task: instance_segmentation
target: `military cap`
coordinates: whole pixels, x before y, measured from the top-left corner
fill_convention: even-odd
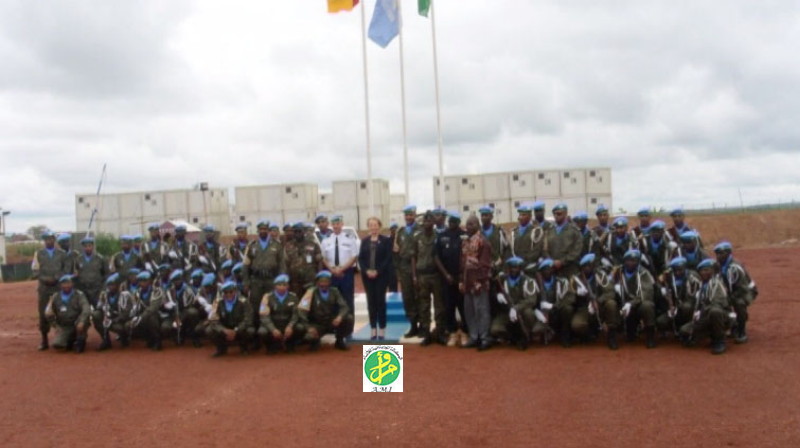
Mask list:
[[[212,273],[207,273],[203,275],[203,279],[201,283],[201,286],[205,287],[209,286],[213,286],[216,282],[216,276]]]
[[[155,222],[148,224],[148,225],[147,229],[151,231],[154,230],[160,230],[160,224],[156,222]]]
[[[143,271],[137,268],[130,268],[127,275],[130,276],[136,276]]]
[[[629,250],[625,252],[623,258],[624,260],[631,259],[640,260],[641,258],[641,253],[639,250],[635,249],[629,249]]]
[[[461,216],[458,212],[452,211],[454,212],[446,212],[449,221],[461,221]]]
[[[139,242],[143,241],[143,236],[140,234],[136,234],[132,236],[134,242]]]
[[[223,291],[227,291],[236,290],[237,286],[233,281],[227,281],[222,284],[221,289]]]
[[[136,278],[139,280],[149,280],[152,278],[152,274],[150,273],[151,272],[146,270],[139,273],[138,273]]]
[[[532,206],[533,211],[539,211],[539,210],[543,211],[545,208],[545,202],[540,200],[535,202],[534,202]]]
[[[491,207],[487,205],[480,207],[479,210],[478,210],[480,214],[488,214],[493,215],[494,213],[494,209]]]
[[[717,252],[732,251],[732,246],[730,242],[726,241],[722,241],[714,247],[714,252],[719,253]]]
[[[532,208],[530,204],[524,203],[520,203],[517,208],[517,212],[520,214],[528,214],[532,213]]]
[[[623,227],[628,225],[628,219],[625,217],[618,217],[614,219],[613,224],[614,227]]]
[[[325,278],[330,279],[332,276],[331,272],[327,270],[322,270],[317,273],[315,277],[316,279],[320,279]]]
[[[215,232],[216,230],[215,226],[210,224],[206,224],[202,229],[204,232]]]
[[[541,260],[538,265],[538,269],[542,270],[548,268],[552,268],[554,265],[554,261],[550,258],[546,258],[542,260]]]
[[[595,214],[598,215],[602,213],[606,213],[610,211],[609,210],[604,204],[599,204],[596,210]]]
[[[675,269],[673,268],[685,267],[687,264],[687,259],[684,257],[677,257],[673,259],[669,262],[669,267]]]
[[[261,219],[257,222],[256,227],[259,228],[264,227],[269,228],[270,224],[270,221],[265,219]]]
[[[178,279],[183,277],[184,271],[181,269],[177,269],[171,273],[169,277],[169,281],[174,281]]]
[[[343,220],[343,219],[342,215],[338,214],[336,214],[331,216],[330,221],[332,223],[338,222],[342,222]]]
[[[71,239],[71,234],[67,233],[59,233],[57,237],[57,241],[61,242],[62,241],[67,241]]]
[[[84,245],[89,244],[93,244],[95,243],[95,239],[92,237],[86,237],[81,240],[81,244]]]
[[[41,238],[44,239],[50,238],[54,238],[55,236],[54,232],[53,232],[49,230],[44,230],[41,235]]]
[[[318,214],[315,218],[314,223],[317,224],[324,220],[327,220],[327,216],[324,214]]]
[[[590,264],[594,262],[596,258],[596,255],[592,253],[588,253],[582,257],[579,263],[580,266],[584,266]]]
[[[115,283],[120,283],[122,279],[121,278],[119,274],[120,273],[113,273],[105,280],[105,284],[108,285]]]
[[[506,265],[514,267],[520,267],[524,264],[524,260],[520,257],[515,256],[507,259],[505,262]]]
[[[703,260],[697,265],[697,271],[708,268],[713,268],[716,264],[715,260],[711,259],[712,258],[708,258]]]
[[[158,270],[161,271],[166,271],[170,270],[171,266],[171,265],[167,263],[163,263],[160,265],[158,265]]]
[[[572,219],[578,221],[588,221],[588,215],[585,211],[581,211],[573,215]]]
[[[286,274],[281,274],[274,278],[274,284],[287,283],[289,283],[289,276]]]
[[[232,260],[227,260],[223,262],[221,266],[221,269],[231,269],[233,265],[233,264]]]
[[[305,230],[306,225],[302,222],[297,222],[292,225],[292,229],[295,230]]]
[[[554,206],[552,210],[553,212],[560,211],[567,211],[568,209],[568,207],[566,203],[560,202]]]
[[[684,215],[684,211],[682,208],[678,207],[676,208],[675,208],[670,212],[670,216],[674,217],[675,216],[682,216]]]
[[[410,204],[405,207],[402,210],[404,214],[416,214],[417,210],[417,206],[412,204]]]
[[[665,222],[662,220],[656,220],[651,224],[650,229],[657,230],[665,230],[666,226]]]
[[[175,232],[186,232],[187,230],[187,226],[184,224],[179,224],[174,228]]]
[[[280,226],[278,222],[271,222],[268,227],[270,230],[275,229],[280,229]]]
[[[644,206],[639,209],[637,213],[637,216],[650,216],[651,214],[651,212],[650,207],[646,206]]]
[[[398,223],[396,221],[392,220],[389,226],[390,229],[398,228]]]
[[[241,222],[235,226],[235,230],[237,231],[240,230],[247,230],[248,228],[248,227],[247,223]]]
[[[680,239],[683,241],[690,241],[695,240],[699,238],[699,234],[697,232],[693,231],[689,230],[691,231],[687,231],[680,234]]]
[[[204,274],[203,270],[198,268],[193,270],[190,275],[191,278],[202,278]]]
[[[237,262],[239,263],[234,264],[232,268],[232,272],[238,272],[242,271],[243,267],[244,266],[242,262]]]
[[[71,274],[67,274],[62,276],[59,278],[59,283],[71,282],[73,281],[73,277]]]

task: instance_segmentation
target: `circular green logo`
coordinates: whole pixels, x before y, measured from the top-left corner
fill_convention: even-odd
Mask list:
[[[400,364],[399,360],[395,354],[389,351],[383,350],[378,350],[367,357],[364,366],[364,370],[365,374],[371,383],[381,386],[392,384],[400,375]]]

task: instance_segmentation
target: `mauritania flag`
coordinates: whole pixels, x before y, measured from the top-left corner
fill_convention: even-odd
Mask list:
[[[386,48],[391,41],[399,34],[399,30],[401,25],[398,10],[398,0],[377,0],[375,8],[368,32],[368,37],[382,48]]]
[[[420,15],[427,17],[430,9],[431,4],[431,0],[418,0],[418,11]]]
[[[336,13],[342,11],[351,11],[359,2],[359,0],[327,0],[329,13]]]

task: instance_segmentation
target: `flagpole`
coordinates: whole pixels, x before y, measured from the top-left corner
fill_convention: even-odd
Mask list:
[[[435,1],[431,0],[430,5],[433,54],[436,110],[437,122],[437,136],[438,152],[439,174],[439,184],[440,202],[439,206],[443,208],[446,206],[445,201],[445,188],[443,164],[443,148],[441,122],[440,100],[439,89],[438,62],[436,39],[435,15]]]
[[[365,12],[366,2],[361,2],[361,23],[362,45],[362,56],[364,81],[365,121],[367,168],[367,189],[369,201],[369,212],[370,216],[374,216],[374,203],[372,179],[371,141],[370,132],[369,94],[368,81],[366,38]],[[354,223],[357,229],[361,223]]]
[[[402,123],[403,151],[404,181],[404,190],[407,203],[411,203],[409,181],[408,153],[407,138],[406,106],[405,95],[404,68],[404,54],[403,37],[402,14],[402,1],[398,1],[398,14],[400,19],[399,36],[400,77],[401,97]]]

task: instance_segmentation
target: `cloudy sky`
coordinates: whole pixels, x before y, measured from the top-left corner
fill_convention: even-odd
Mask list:
[[[333,180],[366,177],[360,12],[327,14],[325,0],[259,1],[0,1],[0,207],[12,211],[7,230],[20,232],[37,223],[64,230],[74,228],[74,194],[94,191],[103,162],[108,162],[108,192],[189,187],[202,180],[224,187],[290,182],[318,182],[324,190]],[[800,164],[800,9],[795,1],[602,1],[440,0],[436,2],[445,174],[582,166],[612,166],[615,207],[635,209],[642,205],[702,207],[739,204],[739,189],[746,204],[800,200],[797,168]],[[438,172],[430,21],[416,14],[416,1],[403,0],[405,59],[412,200],[422,206],[433,204],[431,177]],[[384,50],[368,41],[368,57],[374,176],[390,179],[393,191],[403,190],[398,40]],[[375,1],[364,0],[368,21]]]

